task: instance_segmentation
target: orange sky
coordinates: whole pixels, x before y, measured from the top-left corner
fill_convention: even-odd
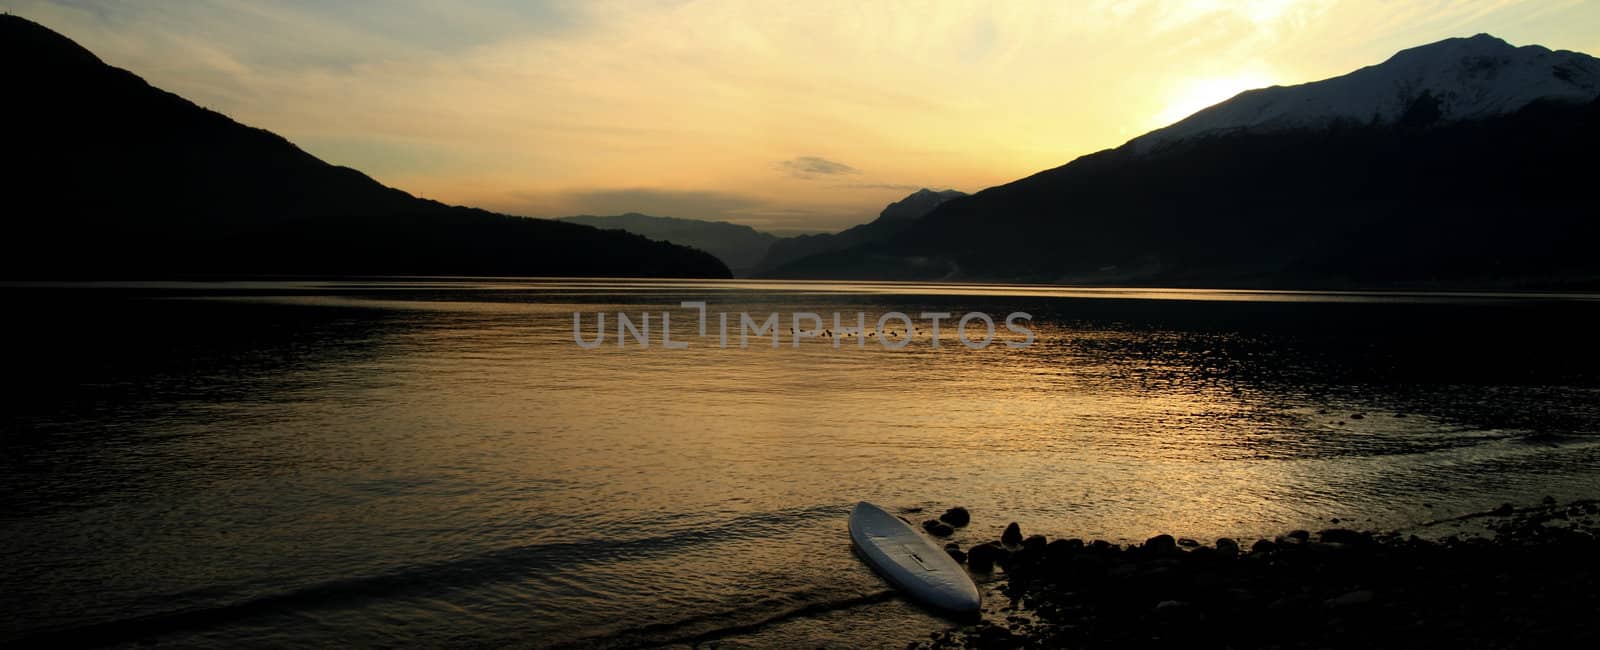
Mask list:
[[[1316,80],[1382,61],[1399,48],[1486,31],[1519,44],[1600,52],[1600,2],[1522,1],[1448,2],[1343,2],[1332,0],[1038,2],[512,2],[358,1],[333,5],[313,0],[114,3],[2,1],[3,8],[65,33],[112,63],[246,123],[276,131],[330,162],[356,167],[391,185],[431,198],[533,216],[637,211],[660,215],[729,220],[779,232],[834,230],[870,219],[887,203],[921,186],[977,191],[1113,146],[1248,87]]]

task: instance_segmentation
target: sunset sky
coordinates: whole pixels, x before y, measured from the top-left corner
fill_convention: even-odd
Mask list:
[[[779,232],[834,230],[870,219],[887,203],[921,186],[977,191],[1120,143],[1247,88],[1316,80],[1382,61],[1398,49],[1486,31],[1514,43],[1600,53],[1600,1],[1350,2],[1331,0],[907,3],[825,1],[431,2],[422,0],[126,2],[0,0],[0,7],[64,33],[111,63],[245,123],[276,131],[329,162],[357,167],[383,182],[426,197],[530,216],[637,212],[732,221]]]

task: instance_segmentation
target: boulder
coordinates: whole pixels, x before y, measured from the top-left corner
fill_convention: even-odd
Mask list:
[[[969,511],[963,507],[957,506],[947,510],[939,516],[939,520],[953,527],[964,527],[969,524],[971,519]]]
[[[1219,538],[1215,544],[1217,551],[1224,556],[1229,557],[1237,556],[1240,552],[1240,546],[1237,541],[1230,538]]]
[[[989,571],[996,562],[1009,556],[1009,551],[996,543],[991,542],[970,547],[967,553],[967,564],[973,571]]]
[[[1144,543],[1143,548],[1147,551],[1158,554],[1164,554],[1178,551],[1175,539],[1170,535],[1162,534],[1150,538]]]
[[[1364,545],[1372,541],[1368,535],[1352,530],[1340,528],[1322,530],[1318,532],[1318,540],[1324,543],[1352,546]]]
[[[1023,537],[1018,523],[1012,521],[1004,530],[1000,539],[1001,543],[1008,546],[1020,545],[1023,541]]]

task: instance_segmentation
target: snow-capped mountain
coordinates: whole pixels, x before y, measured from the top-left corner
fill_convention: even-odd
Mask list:
[[[786,263],[785,277],[844,279],[1030,281],[1083,285],[1271,288],[1600,289],[1599,221],[1593,217],[1593,154],[1600,149],[1600,60],[1583,54],[1509,45],[1488,35],[1406,49],[1380,64],[1321,82],[1251,91],[1139,139],[940,206],[887,237]]]
[[[1133,150],[1144,153],[1187,138],[1240,130],[1263,132],[1322,126],[1341,120],[1363,124],[1392,125],[1417,109],[1429,123],[1461,121],[1510,113],[1540,99],[1588,102],[1600,95],[1600,59],[1581,53],[1532,45],[1517,47],[1486,33],[1467,38],[1453,38],[1401,51],[1384,62],[1334,78],[1291,86],[1277,86],[1247,91],[1171,125],[1131,140]]]

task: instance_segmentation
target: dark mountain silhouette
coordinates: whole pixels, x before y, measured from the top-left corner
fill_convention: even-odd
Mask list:
[[[208,274],[434,274],[729,277],[728,268],[707,253],[627,234],[548,220],[513,217],[421,199],[381,184],[353,169],[329,165],[270,132],[246,126],[150,85],[130,72],[107,65],[73,41],[18,16],[0,15],[0,51],[7,94],[0,107],[7,130],[5,154],[11,164],[5,177],[6,233],[0,277],[119,277]]]
[[[903,231],[912,223],[945,202],[967,194],[953,189],[938,191],[923,188],[894,203],[889,204],[874,221],[856,226],[834,234],[803,235],[789,238],[773,243],[760,266],[763,275],[775,277],[790,275],[790,271],[785,267],[788,263],[810,256],[841,250],[888,238]]]
[[[665,241],[697,248],[713,254],[731,268],[736,275],[744,276],[754,272],[766,255],[769,246],[782,238],[772,234],[758,231],[751,227],[727,222],[652,216],[635,213],[612,216],[581,215],[561,218],[557,220],[605,229],[618,229],[659,241]]]
[[[1594,90],[1600,62],[1582,54],[1511,45],[1483,35],[1407,50],[1383,64],[1324,82],[1247,92],[1165,129],[1030,177],[945,203],[893,237],[795,261],[783,269],[788,277],[1005,280],[1097,284],[1263,287],[1600,287],[1600,258],[1592,254],[1596,234],[1593,152],[1600,143],[1600,102]]]

